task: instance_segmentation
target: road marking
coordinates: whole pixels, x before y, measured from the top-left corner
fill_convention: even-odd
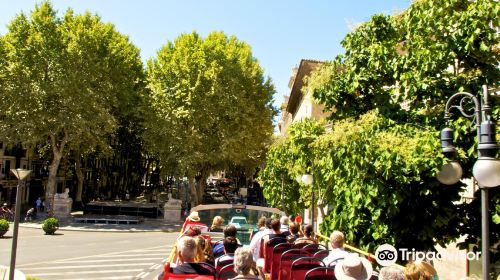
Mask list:
[[[37,265],[49,263],[53,263],[56,261],[63,261],[76,260],[89,258],[102,257],[106,257],[112,255],[119,256],[123,256],[125,255],[120,255],[118,254],[125,253],[131,253],[137,251],[137,249],[133,249],[135,250],[128,250],[116,252],[105,253],[103,254],[91,255],[80,257],[76,257],[64,259],[55,260],[39,262],[37,263],[24,264],[20,265],[16,265],[16,267],[24,267]],[[145,249],[165,248],[166,251],[172,248],[172,246],[168,246],[162,245],[161,246],[157,246],[146,248]]]
[[[135,272],[142,271],[142,269],[121,269],[119,270],[109,270],[87,271],[72,271],[56,273],[29,273],[30,276],[34,276],[38,277],[45,276],[69,275],[82,274],[91,274],[112,273],[116,273],[131,272]]]
[[[129,254],[119,254],[115,255],[99,256],[99,258],[104,258],[121,257],[141,257],[139,256],[151,257],[156,256],[163,257],[166,255],[168,255],[168,252],[163,252],[165,253],[153,253],[149,254],[147,253]]]
[[[155,252],[166,251],[163,249],[152,249],[150,250],[142,250],[140,251],[149,252]]]
[[[157,257],[153,257],[151,258],[147,258],[133,259],[129,258],[125,259],[106,259],[88,260],[84,260],[64,261],[56,261],[53,263],[90,263],[99,262],[97,263],[106,262],[119,262],[117,261],[124,262],[132,262],[148,260],[162,260],[162,258]]]
[[[153,265],[150,269],[155,270],[161,267],[163,265],[159,264],[157,264]]]
[[[61,266],[41,267],[37,267],[36,270],[57,270],[62,269],[81,268],[90,268],[109,267],[118,267],[125,266],[125,264],[103,264],[101,265],[86,265],[66,266]],[[135,266],[139,266],[143,265],[145,265],[143,266],[155,264],[153,263],[134,263]]]
[[[93,277],[92,280],[115,280],[126,279],[130,280],[134,279],[133,277],[129,276],[111,276],[109,277]],[[65,279],[58,279],[61,280],[90,280],[87,278],[67,278]]]

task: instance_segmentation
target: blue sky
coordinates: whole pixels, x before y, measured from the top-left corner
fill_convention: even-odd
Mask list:
[[[301,58],[320,60],[330,60],[336,55],[342,52],[341,41],[354,24],[364,22],[377,13],[391,14],[397,11],[405,10],[411,4],[411,0],[323,0],[319,1],[277,0],[179,0],[175,1],[157,0],[56,0],[51,2],[61,15],[69,6],[79,14],[87,10],[100,15],[105,22],[112,22],[120,32],[129,36],[132,42],[140,48],[143,62],[154,55],[168,41],[174,40],[179,34],[195,30],[204,36],[214,30],[223,31],[251,44],[254,56],[258,59],[266,74],[272,78],[276,87],[275,104],[278,108],[283,100],[282,96],[289,93],[288,84],[292,68],[299,63]],[[8,32],[6,26],[14,16],[22,11],[28,13],[38,1],[18,0],[14,1],[0,0],[0,35]]]

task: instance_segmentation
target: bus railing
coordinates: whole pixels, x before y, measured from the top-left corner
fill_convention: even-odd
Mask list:
[[[350,251],[351,251],[355,252],[364,256],[371,262],[376,262],[376,256],[366,251],[364,251],[351,245],[347,244],[344,243],[344,248]],[[329,237],[323,235],[319,233],[316,233],[316,237],[317,236],[322,240],[323,240],[327,243],[329,243]],[[404,268],[404,267],[398,264],[395,264],[395,266],[397,266],[402,269]]]

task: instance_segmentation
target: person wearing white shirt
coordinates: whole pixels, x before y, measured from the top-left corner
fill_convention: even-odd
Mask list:
[[[344,235],[342,232],[338,231],[334,231],[330,236],[330,241],[332,248],[328,256],[323,259],[323,261],[327,266],[331,264],[332,263],[336,263],[340,262],[349,254],[343,247],[345,239],[344,240]]]
[[[254,234],[250,243],[250,248],[252,251],[254,260],[256,263],[260,256],[261,242],[262,238],[267,235],[271,234],[273,232],[270,228],[271,220],[272,219],[268,218],[265,223],[265,227],[261,228],[260,228],[258,232]]]
[[[280,219],[280,225],[281,223],[280,231],[286,235],[287,237],[290,233],[289,226],[289,218],[286,216],[282,216]]]

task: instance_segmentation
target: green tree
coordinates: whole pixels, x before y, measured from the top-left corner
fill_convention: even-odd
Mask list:
[[[482,83],[498,88],[500,72],[498,68],[499,59],[498,22],[497,18],[500,8],[499,2],[483,0],[477,1],[455,0],[449,1],[423,0],[414,2],[408,10],[397,16],[376,15],[346,36],[342,42],[345,53],[336,57],[310,79],[309,84],[315,98],[333,112],[332,119],[337,121],[349,118],[352,123],[371,110],[375,110],[388,121],[395,125],[365,136],[371,143],[383,131],[390,133],[394,127],[423,127],[430,131],[438,131],[443,122],[443,112],[446,100],[455,92],[464,91],[479,94]],[[417,171],[420,177],[407,177],[411,182],[404,182],[391,175],[386,183],[392,182],[391,187],[418,186],[419,192],[412,193],[414,208],[406,209],[410,215],[417,209],[426,209],[431,212],[439,212],[442,208],[447,209],[447,203],[426,204],[426,195],[443,195],[451,201],[456,198],[461,188],[442,186],[436,187],[436,181],[430,169],[423,168]],[[475,130],[471,121],[463,118],[453,118],[453,125],[456,129],[455,142],[465,150],[460,153],[460,160],[465,172],[464,177],[471,177],[472,166],[476,157],[476,147]],[[423,246],[430,248],[428,233],[436,234],[436,242],[447,241],[458,234],[455,230],[440,226],[444,223],[454,224],[455,218],[451,216],[440,217],[439,223],[423,223],[421,227],[427,232],[418,236],[418,240],[423,240]],[[454,214],[466,217],[461,225],[462,234],[469,234],[471,242],[478,238],[478,203],[473,203],[465,207],[466,212],[459,210]],[[387,146],[388,163],[381,165],[388,170],[401,159],[398,151]],[[372,157],[348,145],[345,149],[346,157],[361,153],[358,160],[363,161]],[[342,215],[331,214],[327,223],[331,229],[341,225]],[[436,152],[428,153],[427,167],[439,168],[434,161],[438,157],[439,147],[435,146]],[[342,201],[355,208],[371,200],[358,199]],[[381,228],[371,233],[375,239],[390,236]],[[395,203],[405,201],[382,193],[381,198]],[[498,101],[493,100],[493,115],[498,119],[499,110]],[[497,192],[492,192],[491,202],[494,206],[500,202]],[[421,141],[430,136],[415,131],[416,140]],[[338,180],[350,178],[333,171]],[[492,230],[492,242],[498,239],[499,235]],[[353,236],[359,233],[352,228],[348,232]],[[359,241],[371,247],[369,239]],[[493,207],[492,215],[497,218],[499,214]],[[355,180],[344,182],[348,184],[357,184]],[[334,122],[332,126],[336,127],[342,122]],[[328,175],[332,170],[321,170]],[[335,170],[342,167],[330,165]],[[385,225],[390,228],[394,225],[389,223]],[[340,135],[345,132],[333,131]],[[415,159],[422,157],[415,154]],[[446,236],[447,229],[450,235]]]
[[[175,41],[167,43],[158,53],[156,58],[148,61],[147,72],[150,93],[148,106],[152,109],[147,116],[148,120],[145,134],[145,138],[149,146],[159,153],[162,164],[170,174],[186,175],[190,178],[193,202],[200,202],[203,189],[203,183],[210,171],[224,168],[230,164],[247,165],[247,169],[253,169],[262,161],[273,130],[272,121],[275,111],[271,104],[274,90],[270,80],[265,78],[257,60],[253,56],[249,45],[233,36],[229,37],[221,32],[213,32],[203,39],[194,31],[190,34],[182,34]],[[194,185],[194,178],[197,174],[201,180],[201,186],[196,189]]]
[[[313,172],[313,165],[314,153],[312,144],[317,138],[325,133],[323,123],[309,119],[306,119],[299,122],[294,123],[287,129],[287,138],[277,138],[269,150],[266,160],[265,168],[259,172],[259,180],[263,188],[266,199],[271,205],[293,214],[300,213],[304,208],[311,207],[311,201],[312,187],[296,183],[296,178],[305,173],[309,173]]]
[[[330,210],[328,217],[321,225],[321,231],[326,233],[336,230],[345,231],[348,240],[371,251],[381,244],[388,243],[400,248],[414,248],[418,250],[428,250],[433,248],[435,242],[445,244],[458,236],[458,227],[462,221],[460,207],[453,203],[459,199],[459,185],[444,187],[436,181],[435,177],[443,162],[443,157],[440,153],[437,132],[431,128],[429,130],[405,124],[401,125],[374,112],[369,112],[356,119],[350,118],[335,122],[332,132],[319,137],[313,144],[315,153],[314,178],[325,194],[323,198],[328,202]]]
[[[8,141],[15,142],[19,141],[26,145],[43,145],[51,151],[52,159],[49,169],[49,177],[46,193],[48,201],[52,201],[55,188],[56,176],[61,159],[71,148],[76,149],[93,150],[97,145],[106,148],[109,144],[109,136],[117,127],[117,113],[124,108],[130,99],[137,98],[143,72],[138,49],[131,44],[127,37],[117,32],[112,24],[102,23],[98,16],[87,13],[75,16],[72,10],[68,10],[63,17],[59,18],[49,2],[45,2],[36,6],[29,17],[24,14],[17,15],[8,26],[8,33],[2,36],[1,51],[4,55],[0,67],[0,109],[3,118],[1,124],[2,137]]]

